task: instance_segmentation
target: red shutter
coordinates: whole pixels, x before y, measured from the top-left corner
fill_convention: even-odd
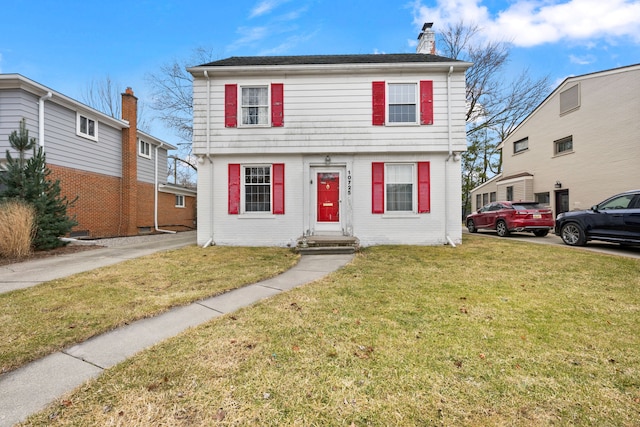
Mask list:
[[[430,213],[430,162],[418,162],[418,213]]]
[[[420,121],[421,125],[433,125],[433,81],[420,81],[420,115],[421,119]]]
[[[386,105],[385,96],[385,81],[373,81],[372,84],[372,125],[377,126],[383,126],[385,123],[385,109]]]
[[[272,164],[273,190],[273,214],[279,214],[281,215],[285,213],[285,191],[284,172],[285,164]]]
[[[228,213],[233,215],[235,214],[239,214],[240,200],[240,185],[241,180],[240,171],[240,164],[228,164]]]
[[[225,127],[237,127],[237,113],[238,89],[236,84],[225,84]]]
[[[283,105],[283,83],[271,83],[271,104],[272,126],[275,127],[280,127],[284,126]]]
[[[380,162],[372,162],[372,214],[384,214],[384,163]]]

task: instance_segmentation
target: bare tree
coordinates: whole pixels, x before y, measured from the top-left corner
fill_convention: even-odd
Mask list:
[[[94,80],[81,92],[82,102],[114,118],[121,119],[121,95],[125,88],[125,86],[113,81],[108,74],[102,79]],[[151,121],[147,117],[145,113],[146,111],[144,102],[138,101],[137,124],[137,128],[145,132],[149,131]]]
[[[474,64],[467,72],[466,78],[467,126],[468,152],[463,153],[463,201],[466,212],[470,206],[469,193],[474,188],[502,170],[502,155],[498,147],[501,141],[547,96],[551,89],[549,75],[535,80],[526,68],[511,81],[505,79],[510,50],[509,42],[482,42],[481,29],[478,25],[466,25],[463,21],[446,28],[440,35],[439,45],[443,46],[442,55],[455,59],[468,61]]]

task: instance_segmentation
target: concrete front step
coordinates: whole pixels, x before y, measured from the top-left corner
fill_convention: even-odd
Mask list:
[[[356,252],[359,246],[359,240],[353,236],[315,235],[313,236],[305,236],[298,239],[298,243],[296,249],[300,254],[350,254]]]

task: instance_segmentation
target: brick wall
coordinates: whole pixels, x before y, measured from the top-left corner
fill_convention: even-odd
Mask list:
[[[195,228],[195,197],[191,197],[185,196],[185,207],[181,208],[175,207],[175,195],[167,193],[158,192],[158,227],[161,229],[181,231]],[[153,184],[138,182],[138,204],[137,208],[138,212],[138,227],[148,227],[152,229],[155,227],[154,218],[154,202]]]

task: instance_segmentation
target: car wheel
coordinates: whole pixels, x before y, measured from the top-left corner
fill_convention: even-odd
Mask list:
[[[498,236],[503,237],[509,236],[510,233],[507,227],[506,221],[500,220],[496,223],[496,229]]]
[[[560,235],[564,243],[571,246],[584,246],[586,243],[586,238],[585,233],[581,226],[574,222],[570,222],[562,226]]]
[[[536,230],[533,232],[536,237],[544,237],[548,234],[548,230]]]
[[[467,221],[467,228],[470,233],[475,233],[478,231],[473,220],[472,221],[471,219]]]

